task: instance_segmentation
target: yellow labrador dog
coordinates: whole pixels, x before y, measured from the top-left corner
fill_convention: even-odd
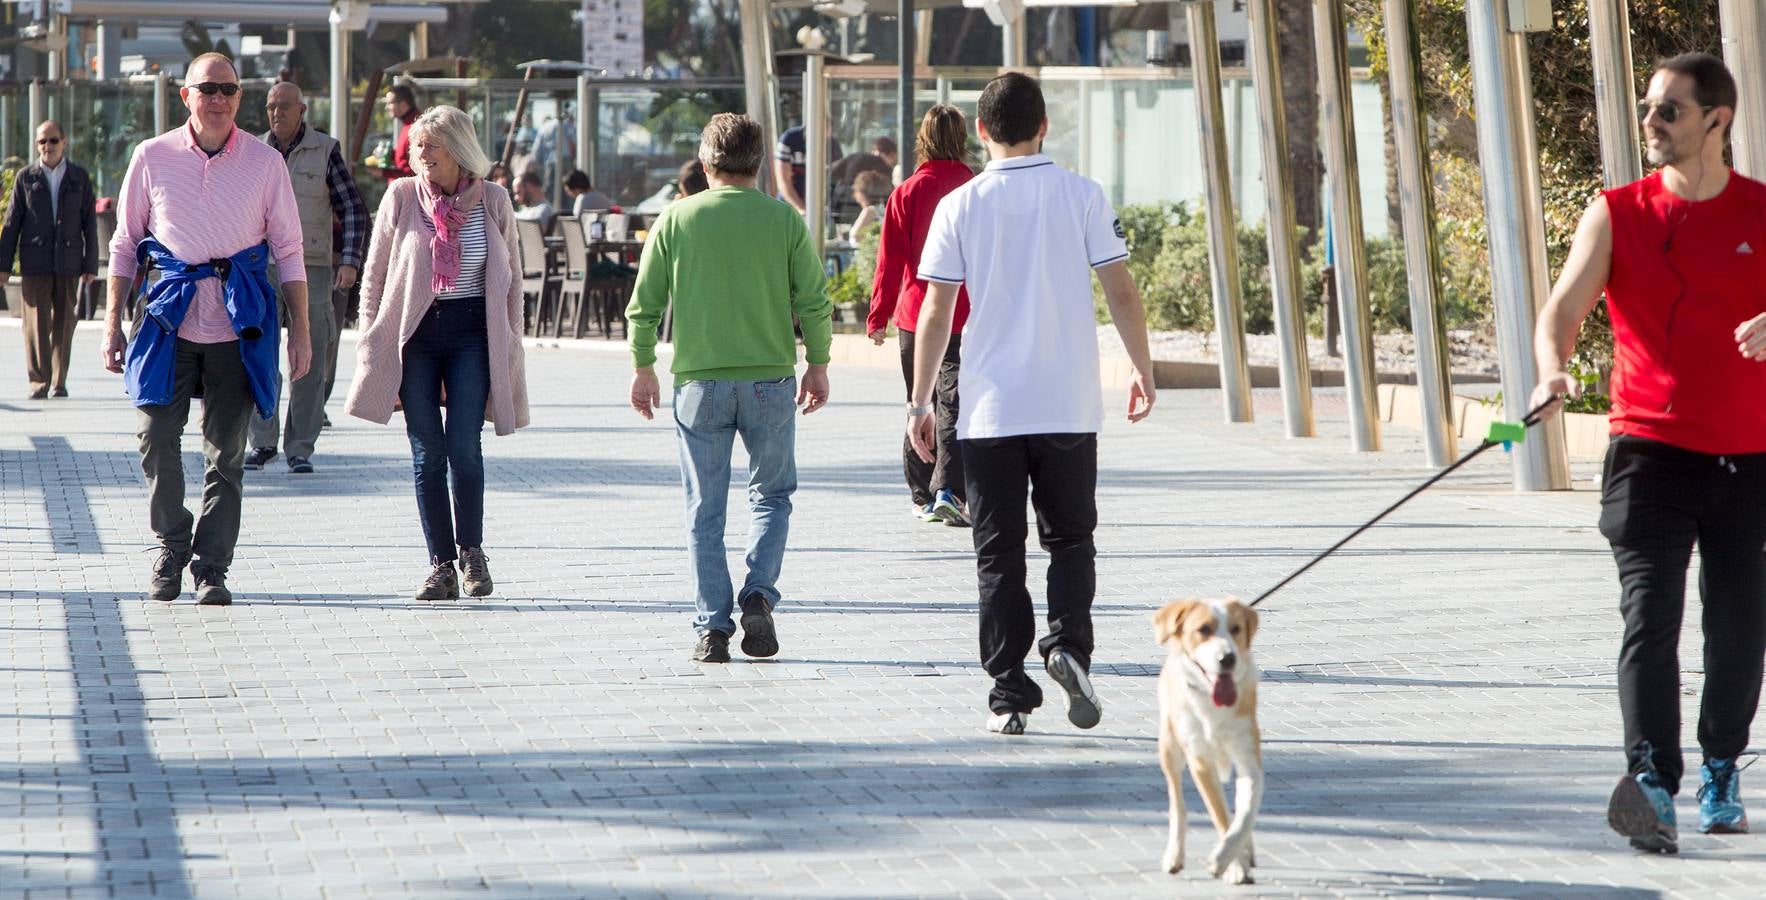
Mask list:
[[[1181,791],[1181,769],[1186,762],[1220,838],[1207,859],[1210,874],[1232,884],[1251,884],[1254,861],[1252,830],[1264,787],[1256,709],[1257,670],[1251,659],[1251,643],[1259,620],[1256,612],[1237,599],[1217,600],[1189,599],[1168,604],[1154,615],[1156,637],[1169,651],[1159,679],[1160,722],[1157,742],[1169,792],[1169,839],[1161,864],[1170,874],[1182,871],[1187,818]],[[1236,802],[1229,819],[1222,779],[1234,769],[1236,773]]]

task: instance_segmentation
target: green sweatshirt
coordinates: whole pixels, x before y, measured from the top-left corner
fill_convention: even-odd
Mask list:
[[[830,358],[832,306],[825,293],[825,274],[801,217],[789,205],[749,188],[722,186],[671,203],[657,220],[643,249],[634,294],[626,313],[630,324],[630,345],[636,367],[652,366],[661,316],[673,302],[674,383],[715,380],[755,381],[779,379],[795,374],[797,357],[792,315],[798,316],[809,364],[826,364]]]

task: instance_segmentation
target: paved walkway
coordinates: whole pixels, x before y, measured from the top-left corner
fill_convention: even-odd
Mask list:
[[[1102,443],[1098,687],[1108,706],[1098,730],[1071,729],[1055,700],[1018,740],[984,733],[986,680],[976,664],[973,570],[967,533],[910,520],[895,455],[902,399],[894,371],[851,368],[834,373],[834,405],[800,423],[801,473],[776,662],[691,663],[677,462],[669,424],[643,422],[624,408],[625,357],[605,350],[532,349],[533,427],[512,438],[489,438],[488,548],[499,589],[492,600],[428,606],[408,600],[424,565],[402,432],[345,419],[335,403],[310,476],[250,472],[245,528],[233,580],[243,602],[225,610],[143,602],[149,537],[130,412],[117,380],[95,370],[96,334],[81,326],[72,400],[26,401],[18,332],[0,327],[0,888],[5,897],[986,897],[1351,896],[1548,897],[1759,896],[1766,879],[1766,837],[1686,837],[1680,858],[1639,858],[1603,826],[1604,796],[1617,773],[1614,582],[1589,493],[1512,496],[1499,453],[1425,496],[1267,604],[1258,646],[1269,784],[1257,838],[1259,886],[1231,892],[1207,881],[1200,863],[1213,837],[1192,794],[1190,868],[1175,878],[1159,872],[1165,798],[1155,754],[1153,608],[1177,596],[1256,593],[1426,475],[1415,434],[1391,433],[1384,454],[1351,455],[1338,405],[1323,401],[1320,439],[1284,440],[1273,394],[1256,426],[1225,426],[1211,392],[1166,392],[1149,423],[1108,426]],[[1686,671],[1689,711],[1701,677]]]

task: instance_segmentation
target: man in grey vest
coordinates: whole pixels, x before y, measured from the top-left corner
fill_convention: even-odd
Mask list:
[[[308,305],[313,365],[306,375],[292,383],[282,443],[290,473],[303,474],[314,472],[311,457],[323,422],[327,375],[334,367],[341,324],[327,295],[332,286],[345,292],[355,283],[361,264],[369,221],[364,204],[335,139],[305,126],[306,109],[299,86],[282,81],[271,88],[265,106],[272,129],[261,137],[285,158],[302,225],[305,267],[312,300]],[[274,414],[268,418],[253,418],[250,430],[250,449],[245,458],[245,469],[260,469],[277,454],[278,420]],[[333,269],[333,218],[342,223],[342,250]]]

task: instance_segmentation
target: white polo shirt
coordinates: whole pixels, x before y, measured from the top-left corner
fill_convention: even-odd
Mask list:
[[[1100,186],[1039,154],[990,162],[981,174],[939,201],[917,271],[920,279],[967,285],[971,309],[961,345],[959,439],[1062,433],[1096,433],[1103,417],[1091,269],[1128,258],[1121,225]]]

